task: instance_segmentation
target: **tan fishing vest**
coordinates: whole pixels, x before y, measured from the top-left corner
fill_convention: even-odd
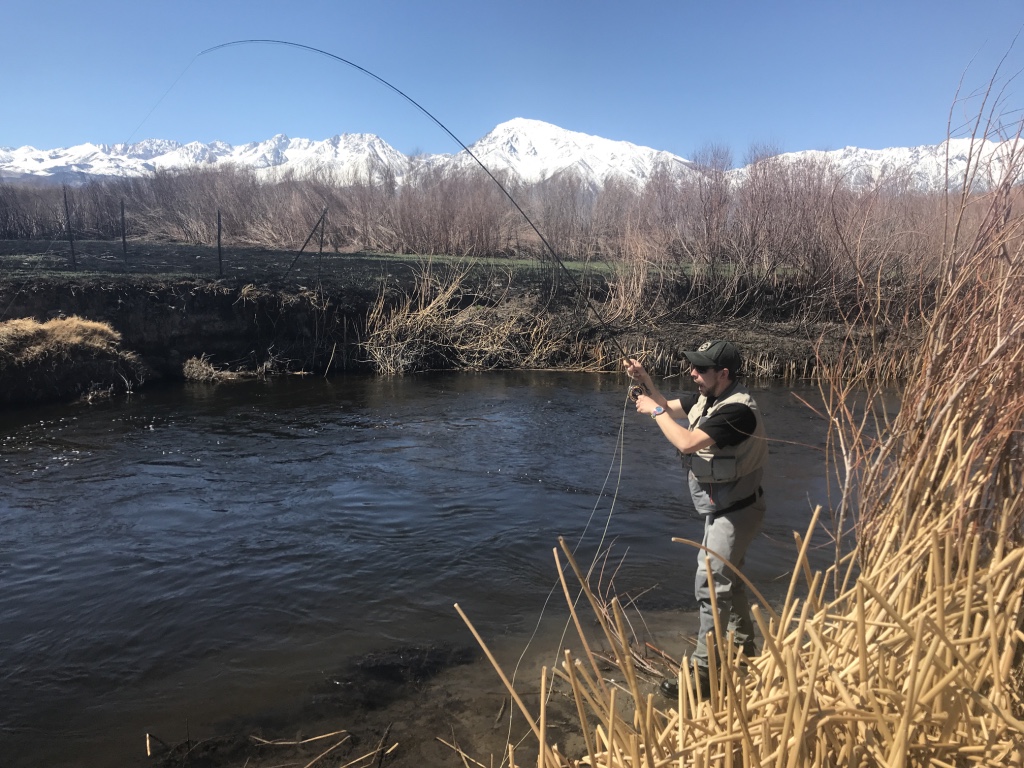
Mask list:
[[[761,414],[754,400],[746,389],[738,384],[734,384],[731,390],[721,397],[704,413],[707,397],[702,395],[688,413],[688,417],[691,430],[699,428],[701,423],[714,414],[725,405],[736,403],[747,405],[755,415],[756,425],[752,438],[741,441],[739,445],[723,447],[714,446],[703,449],[688,457],[689,470],[699,483],[731,483],[765,466],[767,462],[768,451],[766,435]]]

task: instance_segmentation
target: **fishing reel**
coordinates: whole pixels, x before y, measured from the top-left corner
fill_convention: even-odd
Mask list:
[[[632,384],[628,390],[628,397],[633,402],[637,402],[640,396],[647,394],[646,388],[639,384]]]

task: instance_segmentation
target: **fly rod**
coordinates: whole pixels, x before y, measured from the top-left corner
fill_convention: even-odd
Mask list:
[[[198,54],[200,56],[226,48],[247,45],[278,45],[300,49],[324,56],[353,68],[380,83],[407,101],[443,130],[449,137],[453,139],[496,185],[519,213],[541,241],[546,251],[564,274],[575,291],[585,302],[587,307],[602,329],[608,332],[610,341],[624,360],[628,360],[629,356],[615,338],[614,332],[606,320],[544,235],[527,214],[504,185],[496,178],[482,161],[471,151],[469,147],[432,113],[411,97],[388,81],[367,69],[347,59],[319,48],[289,41],[269,39],[246,39],[225,43],[205,49]],[[634,401],[645,391],[640,384],[632,384],[629,389],[629,398]]]

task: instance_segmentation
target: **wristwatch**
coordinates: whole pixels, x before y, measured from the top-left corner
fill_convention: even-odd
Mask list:
[[[650,414],[652,419],[657,419],[657,417],[666,412],[664,408],[660,406],[655,406],[657,407]]]

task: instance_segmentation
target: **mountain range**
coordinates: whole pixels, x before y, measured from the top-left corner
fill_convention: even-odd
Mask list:
[[[174,141],[156,139],[110,145],[89,143],[44,151],[33,147],[0,148],[0,182],[79,183],[95,178],[144,175],[158,169],[232,165],[252,168],[261,177],[270,178],[289,172],[299,175],[325,171],[342,182],[386,174],[400,184],[408,175],[425,169],[456,169],[476,166],[476,162],[464,151],[448,154],[406,156],[373,134],[340,134],[324,140],[295,139],[279,134],[267,140],[235,146],[222,142],[181,144]],[[507,172],[530,184],[572,171],[595,189],[613,177],[642,185],[658,167],[680,175],[694,173],[696,164],[673,153],[571,131],[537,120],[518,118],[502,123],[468,148],[492,173]],[[781,161],[826,160],[854,185],[870,184],[894,172],[907,174],[912,186],[921,190],[937,190],[960,185],[971,158],[980,159],[983,172],[999,177],[1012,149],[1011,143],[954,138],[936,145],[875,150],[850,147],[832,151],[810,150],[779,155]],[[729,174],[743,175],[745,168],[730,170]]]

